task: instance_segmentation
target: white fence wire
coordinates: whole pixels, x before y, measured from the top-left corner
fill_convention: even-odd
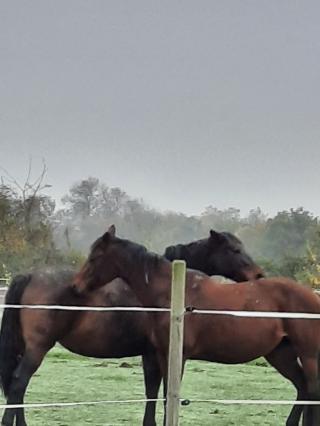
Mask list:
[[[145,307],[125,307],[127,306],[119,307],[91,306],[52,305],[44,304],[0,304],[0,309],[8,308],[11,309],[32,309],[53,310],[76,311],[120,312],[170,312],[171,308]],[[210,310],[198,309],[191,307],[186,307],[185,314],[225,315],[238,317],[259,318],[271,318],[294,319],[310,319],[315,320],[320,319],[320,314],[301,312],[286,312],[264,311],[248,311],[226,310]]]
[[[157,399],[139,399],[117,400],[82,401],[76,402],[65,402],[43,403],[10,404],[0,404],[0,409],[4,409],[6,408],[13,409],[20,408],[29,409],[50,408],[54,408],[58,407],[63,408],[83,406],[105,405],[110,404],[133,404],[151,402],[165,402],[165,398],[161,398]],[[289,405],[287,406],[296,405],[320,405],[320,401],[306,400],[267,400],[263,399],[259,400],[245,399],[229,399],[231,400],[223,399],[186,399],[180,398],[181,405],[186,406],[195,403],[210,403],[222,405]]]
[[[70,407],[94,405],[109,404],[127,404],[134,403],[134,404],[138,403],[155,402],[159,401],[164,403],[165,399],[130,399],[128,400],[110,400],[90,401],[68,402],[44,403],[38,403],[16,404],[0,404],[0,409],[8,408],[12,408],[12,409],[16,408],[37,409],[39,408]]]
[[[114,307],[92,306],[82,306],[60,305],[49,305],[45,304],[41,305],[31,304],[0,304],[0,309],[8,308],[13,309],[32,309],[53,310],[76,311],[89,311],[108,312],[106,311],[115,312],[120,311],[137,312],[141,311],[150,312],[170,312],[170,308],[140,307]]]

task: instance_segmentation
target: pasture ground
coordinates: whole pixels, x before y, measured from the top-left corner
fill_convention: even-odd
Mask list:
[[[33,378],[27,393],[26,402],[61,402],[88,401],[112,399],[135,399],[144,398],[143,378],[140,358],[131,358],[116,360],[107,360],[91,359],[75,355],[57,346],[46,357],[41,367]],[[295,391],[291,385],[270,367],[264,366],[264,360],[244,365],[229,366],[193,361],[188,362],[183,382],[182,398],[233,399],[295,399]],[[27,409],[27,416],[30,426],[64,426],[75,425],[79,426],[92,425],[97,426],[116,425],[140,426],[143,414],[144,406],[140,404],[118,404],[61,408]],[[209,403],[192,403],[188,406],[181,408],[181,426],[222,426],[239,425],[244,426],[283,425],[290,408],[287,406],[258,406],[238,405],[226,406]],[[161,426],[162,412],[162,404],[159,402],[158,423]]]

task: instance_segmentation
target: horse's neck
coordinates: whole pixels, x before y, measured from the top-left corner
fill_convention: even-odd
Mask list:
[[[188,249],[188,247],[187,246],[184,252],[183,260],[185,260],[188,268],[193,269],[199,270],[205,272],[205,266],[203,261],[204,257],[199,247]]]
[[[166,305],[168,300],[170,300],[170,289],[171,269],[171,265],[170,261],[160,260],[157,266],[150,264],[147,259],[144,265],[142,262],[136,262],[136,267],[127,270],[122,278],[126,281],[141,302],[145,306],[162,306]]]
[[[161,266],[155,271],[151,274],[151,278],[148,289],[147,288],[151,304],[152,302],[154,306],[165,307],[169,307],[171,298],[171,284],[172,270],[172,266],[171,262],[165,262],[161,263]]]

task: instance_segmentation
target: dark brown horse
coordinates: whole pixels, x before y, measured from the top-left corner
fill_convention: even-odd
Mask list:
[[[190,313],[185,316],[185,328],[183,353],[184,359],[197,359],[225,363],[244,363],[263,355],[278,372],[291,381],[297,390],[299,400],[319,399],[318,364],[320,349],[320,320],[265,318],[242,318],[230,316],[203,315]],[[159,307],[170,307],[171,263],[165,259],[149,253],[143,246],[115,237],[115,228],[112,228],[94,243],[88,258],[74,282],[79,293],[102,286],[118,276],[125,280],[144,306]],[[198,272],[190,270],[187,272],[186,295],[186,305],[202,309],[290,312],[301,312],[320,313],[320,300],[311,290],[291,280],[282,278],[257,280],[238,284],[223,285]],[[169,317],[167,313],[160,314],[149,315],[153,326],[149,337],[157,350],[163,376],[166,384],[169,325]],[[309,426],[319,425],[320,419],[318,406],[307,410],[305,424]],[[286,424],[292,426],[298,426],[302,411],[301,406],[294,405]]]
[[[203,239],[186,244],[180,244],[166,248],[164,256],[170,261],[178,259],[185,260],[188,268],[201,271],[208,275],[221,275],[237,282],[253,279],[263,278],[263,273],[260,267],[256,265],[251,257],[246,252],[243,243],[234,235],[228,232],[218,232],[210,230],[209,238]]]
[[[149,340],[149,324],[147,314],[143,313],[115,312],[110,313],[74,311],[23,310],[5,309],[2,322],[0,340],[0,370],[1,386],[9,403],[22,403],[24,395],[30,379],[39,366],[47,352],[58,342],[71,351],[80,354],[93,357],[109,358],[142,355],[147,399],[156,399],[162,377],[153,347]],[[87,295],[79,297],[70,289],[74,274],[71,270],[58,272],[36,272],[32,274],[16,277],[11,284],[6,297],[6,304],[53,304],[95,306],[142,306],[131,289],[121,280],[114,281],[109,285]],[[248,256],[243,249],[237,250],[237,241],[211,231],[210,237],[187,246],[189,259],[194,267],[203,268],[217,274],[225,274],[234,279],[245,279],[254,276],[259,277],[262,271]],[[7,409],[2,420],[3,425],[12,426],[15,418],[17,426],[26,426],[23,409]],[[155,402],[149,402],[146,407],[143,425],[148,426],[155,426]],[[214,260],[217,265],[209,266]],[[226,261],[222,262],[224,252]]]

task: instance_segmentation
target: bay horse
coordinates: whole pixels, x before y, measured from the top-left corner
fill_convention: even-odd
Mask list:
[[[0,384],[9,404],[22,404],[29,381],[40,365],[47,352],[58,342],[63,346],[74,353],[97,358],[116,358],[142,355],[147,400],[157,398],[162,376],[153,346],[150,342],[148,315],[144,312],[135,313],[129,312],[109,312],[13,309],[6,308],[3,315],[0,338]],[[95,306],[142,306],[135,295],[123,280],[117,279],[110,284],[86,295],[79,296],[70,288],[76,272],[69,270],[51,271],[47,270],[19,276],[13,279],[6,296],[6,304],[41,304]],[[226,235],[211,231],[209,237],[185,246],[185,252],[193,266],[218,274],[226,274],[236,280],[260,276],[263,272],[246,253],[241,243],[230,235]],[[12,426],[16,418],[16,426],[26,426],[24,409],[5,409],[1,425]],[[155,402],[147,402],[143,422],[143,426],[155,426]]]
[[[318,377],[320,346],[320,320],[236,317],[228,315],[218,316],[187,313],[185,319],[183,354],[183,365],[188,358],[230,364],[244,363],[262,356],[281,374],[297,388],[297,400],[318,400],[320,396]],[[143,246],[115,236],[115,228],[111,227],[103,236],[96,240],[85,263],[72,284],[80,294],[100,287],[118,277],[126,281],[144,307],[170,307],[171,279],[171,263],[164,258],[148,252]],[[320,299],[308,288],[301,285],[290,279],[280,278],[253,280],[249,282],[227,285],[216,282],[200,272],[187,269],[186,282],[186,305],[197,309],[266,311],[283,312],[301,312],[320,313]],[[149,314],[149,321],[152,326],[149,338],[156,349],[165,385],[167,380],[169,333],[170,319],[167,313]],[[313,406],[306,409],[304,424],[308,426],[320,425],[319,406]],[[294,405],[286,422],[286,426],[298,426],[303,408],[298,405]]]

